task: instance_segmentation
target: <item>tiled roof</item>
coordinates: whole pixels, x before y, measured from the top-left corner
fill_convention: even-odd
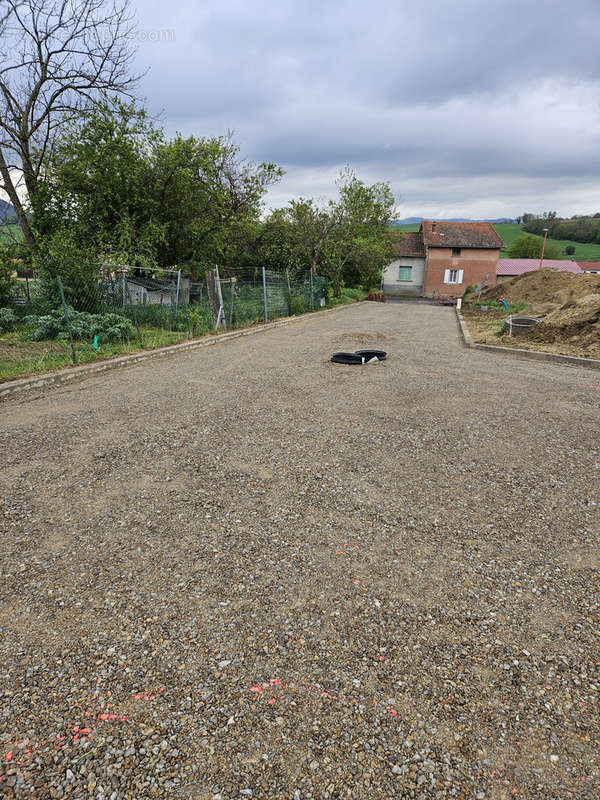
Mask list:
[[[582,262],[577,262],[582,271],[588,270],[600,271],[600,261],[580,261]]]
[[[539,269],[540,259],[500,259],[498,263],[497,272],[497,276],[516,276],[531,272]],[[574,273],[581,273],[582,271],[578,264],[574,261],[570,260],[554,260],[544,259],[542,267],[545,269],[551,268]]]
[[[394,252],[397,257],[414,256],[425,257],[425,252],[420,232],[405,232],[401,240],[394,243]]]
[[[432,247],[482,248],[499,249],[505,245],[490,222],[471,222],[465,223],[457,222],[423,221],[421,225],[422,237],[425,244]]]

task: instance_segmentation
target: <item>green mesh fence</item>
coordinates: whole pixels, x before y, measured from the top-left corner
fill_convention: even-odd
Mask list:
[[[0,379],[75,363],[80,363],[146,348],[162,347],[219,330],[230,330],[309,311],[323,306],[327,296],[327,279],[306,274],[292,276],[263,270],[223,269],[208,270],[196,279],[174,270],[157,270],[126,267],[105,267],[97,274],[65,274],[52,278],[30,279],[24,292],[8,307],[0,309],[0,336],[10,339],[14,364],[2,360],[3,351],[0,345]]]

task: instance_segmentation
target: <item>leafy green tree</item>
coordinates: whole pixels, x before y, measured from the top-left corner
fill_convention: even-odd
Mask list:
[[[3,245],[0,249],[0,306],[4,305],[8,302],[10,298],[14,296],[17,290],[17,281],[15,277],[15,265],[12,255],[11,248]]]
[[[168,142],[158,141],[153,150],[153,196],[157,205],[157,217],[164,227],[165,235],[158,249],[159,262],[164,265],[188,263],[194,272],[216,263],[227,265],[235,262],[246,239],[252,237],[262,209],[262,201],[268,188],[282,178],[283,170],[270,161],[256,164],[242,158],[237,144],[228,136],[207,139],[191,137],[184,139],[180,136]]]
[[[290,202],[289,206],[272,213],[266,222],[261,245],[277,236],[281,270],[310,268],[315,275],[318,271],[330,280],[335,296],[339,296],[344,283],[359,283],[370,287],[379,285],[382,269],[393,258],[393,240],[388,224],[395,217],[394,198],[388,183],[377,183],[370,186],[359,180],[353,171],[347,168],[340,175],[337,182],[339,196],[325,204],[319,204],[313,199],[302,198]]]
[[[33,221],[41,243],[58,236],[62,247],[67,239],[71,250],[80,248],[95,256],[97,262],[143,266],[182,266],[195,273],[214,263],[225,265],[235,261],[260,216],[262,200],[268,186],[281,178],[282,170],[272,163],[254,164],[241,158],[238,146],[228,137],[202,139],[177,137],[167,142],[161,130],[149,121],[144,111],[114,99],[105,99],[64,129],[52,152],[44,161],[42,180],[43,201]],[[42,253],[44,264],[49,258]]]
[[[540,258],[542,253],[543,239],[537,236],[529,234],[520,235],[508,251],[510,257],[515,258]],[[551,242],[546,241],[544,252],[544,258],[553,259],[560,259],[561,255],[559,247]]]
[[[393,239],[388,226],[395,216],[394,197],[388,183],[377,183],[370,186],[359,180],[351,169],[345,169],[338,180],[339,198],[332,209],[335,222],[325,243],[321,270],[330,280],[336,297],[340,296],[344,278],[349,277],[349,267],[352,267],[353,281],[371,288],[379,285],[383,267],[391,261],[393,256]]]
[[[37,194],[43,199],[33,221],[39,242],[58,235],[64,245],[65,235],[71,246],[95,254],[97,260],[138,265],[154,263],[158,247],[165,235],[155,197],[149,189],[153,182],[153,168],[152,151],[162,139],[162,133],[149,122],[144,111],[116,100],[107,100],[93,106],[64,129],[45,162]]]

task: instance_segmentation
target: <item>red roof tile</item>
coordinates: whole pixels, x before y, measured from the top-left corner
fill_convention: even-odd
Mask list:
[[[423,221],[421,225],[422,237],[425,245],[432,247],[449,247],[466,248],[499,249],[505,245],[490,222],[470,222],[466,223],[458,222]]]
[[[397,257],[414,256],[425,257],[425,252],[420,232],[404,232],[401,241],[394,242],[394,252]]]

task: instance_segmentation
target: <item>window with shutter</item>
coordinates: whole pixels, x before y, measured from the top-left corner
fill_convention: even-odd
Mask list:
[[[412,267],[408,266],[400,266],[398,274],[398,281],[406,281],[410,282],[412,279]]]

